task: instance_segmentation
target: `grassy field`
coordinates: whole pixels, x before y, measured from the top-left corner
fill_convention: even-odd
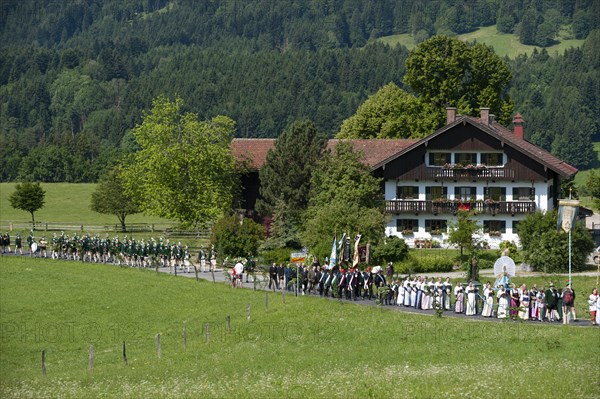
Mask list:
[[[45,222],[71,222],[80,224],[99,225],[113,225],[118,223],[117,216],[99,214],[90,210],[91,196],[97,184],[49,183],[41,183],[42,188],[46,191],[45,205],[40,211],[36,212],[36,221]],[[0,183],[0,220],[24,223],[31,221],[31,215],[27,212],[13,209],[10,205],[8,198],[14,191],[15,183]],[[168,223],[173,222],[165,219],[139,214],[127,216],[126,223]]]
[[[36,221],[45,222],[72,222],[77,224],[102,225],[113,225],[118,223],[117,216],[99,214],[90,210],[91,196],[97,184],[49,183],[41,183],[42,188],[46,191],[45,205],[40,211],[36,212]],[[0,183],[0,220],[24,223],[31,221],[31,215],[27,212],[13,209],[10,205],[8,198],[14,191],[15,183]],[[168,223],[173,221],[141,214],[127,216],[126,223]]]
[[[2,336],[0,342],[0,398],[78,397],[346,397],[467,397],[490,398],[514,396],[559,397],[599,397],[600,386],[594,378],[600,353],[600,330],[571,326],[506,322],[498,323],[407,314],[386,309],[312,297],[286,296],[284,304],[280,294],[270,294],[267,313],[264,292],[231,289],[227,286],[132,269],[69,262],[3,257],[0,262],[0,321]],[[94,345],[94,368],[88,371],[88,349]],[[591,286],[590,278],[577,278],[575,287]],[[41,376],[41,350],[46,354],[46,377]],[[126,343],[128,366],[122,360],[122,342]],[[182,326],[186,325],[187,351],[183,349]],[[161,355],[157,351],[157,334],[161,335]],[[226,316],[231,316],[231,331],[227,333]],[[251,305],[251,320],[247,320],[247,305]],[[211,336],[206,341],[206,322]]]
[[[469,33],[458,35],[456,37],[464,41],[476,41],[493,47],[496,53],[500,56],[507,56],[510,58],[514,58],[520,54],[531,54],[534,48],[541,50],[541,47],[520,44],[517,35],[511,34],[502,34],[497,32],[495,24],[494,26],[483,27]],[[400,35],[394,35],[378,38],[377,41],[393,46],[398,44],[406,46],[411,51],[415,46],[414,40],[412,36],[408,34],[402,34]],[[550,55],[562,54],[566,48],[574,47],[579,47],[583,44],[583,40],[567,39],[560,39],[559,43],[553,46],[546,48]]]
[[[587,179],[590,172],[592,170],[596,171],[596,173],[600,173],[600,168],[597,168],[588,170],[579,171],[575,177],[574,181],[576,186],[580,189],[586,185]],[[591,197],[581,196],[580,199],[582,206],[594,209],[593,204]],[[600,164],[600,142],[593,142],[594,148],[598,156],[598,161]],[[595,208],[596,212],[600,211],[600,210]]]

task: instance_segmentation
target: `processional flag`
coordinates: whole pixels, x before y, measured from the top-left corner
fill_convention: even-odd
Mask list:
[[[559,200],[558,226],[557,227],[560,231],[561,227],[565,232],[570,232],[574,226],[577,220],[578,209],[579,205],[579,200]]]
[[[357,234],[355,238],[355,244],[353,258],[353,267],[355,267],[358,265],[359,261],[359,252],[358,248],[361,237],[361,234]]]
[[[331,269],[336,265],[337,261],[337,238],[334,234],[334,238],[330,256],[330,261],[328,267],[330,269]]]

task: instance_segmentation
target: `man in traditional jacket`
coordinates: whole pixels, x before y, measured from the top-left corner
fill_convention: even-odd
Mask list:
[[[550,283],[549,288],[545,292],[545,300],[546,314],[548,321],[553,321],[558,318],[557,306],[558,304],[558,293],[553,283]]]

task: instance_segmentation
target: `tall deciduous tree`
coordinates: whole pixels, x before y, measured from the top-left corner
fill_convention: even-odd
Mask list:
[[[353,150],[350,144],[342,142],[337,145],[333,154],[328,153],[320,160],[311,180],[311,186],[309,206],[304,215],[304,221],[302,237],[303,243],[310,247],[322,246],[324,241],[329,242],[333,235],[345,232],[351,234],[360,233],[364,242],[371,240],[376,241],[380,238],[385,226],[383,207],[384,202],[380,187],[380,180],[372,176],[368,167],[361,163],[361,154]]]
[[[459,211],[457,214],[457,219],[455,223],[450,226],[450,231],[448,239],[449,242],[460,247],[461,258],[463,255],[463,250],[465,249],[470,252],[471,252],[475,244],[474,236],[481,228],[472,217],[471,213],[467,211]]]
[[[35,228],[35,212],[42,208],[45,203],[45,192],[42,188],[39,183],[26,182],[21,184],[16,184],[14,192],[9,197],[10,204],[12,208],[30,212],[32,219],[32,227]]]
[[[219,219],[212,228],[212,235],[211,240],[215,247],[216,251],[224,257],[237,257],[256,256],[258,251],[259,244],[264,237],[264,227],[250,219],[246,218],[239,219],[236,215],[228,215]]]
[[[139,207],[135,200],[128,195],[124,188],[122,179],[119,173],[118,169],[113,169],[99,182],[95,190],[92,194],[90,206],[91,210],[103,214],[108,214],[117,216],[122,230],[126,232],[126,226],[125,221],[127,216],[138,213]]]
[[[568,271],[568,234],[562,230],[557,230],[557,211],[543,213],[537,212],[529,215],[519,223],[519,234],[524,255],[524,261],[531,264],[537,270],[542,270],[549,273]],[[582,223],[577,223],[572,231],[572,265],[574,270],[582,268],[588,255],[594,248],[594,240],[589,232]]]
[[[406,92],[393,83],[389,83],[367,99],[358,109],[354,115],[344,121],[336,138],[414,138],[423,137],[431,133],[440,126],[443,120],[443,110],[434,108],[431,104],[424,103],[411,94]]]
[[[435,36],[420,44],[410,55],[406,62],[406,70],[405,81],[414,91],[422,101],[429,103],[438,108],[449,106],[457,106],[462,113],[476,113],[480,107],[487,107],[491,108],[492,113],[496,114],[502,123],[510,120],[511,115],[506,115],[505,103],[510,101],[502,96],[511,78],[510,72],[506,64],[488,47],[482,44],[469,45],[457,39],[444,36]]]
[[[227,117],[218,116],[208,121],[199,121],[197,114],[182,112],[183,100],[179,98],[173,101],[164,97],[158,97],[153,102],[153,107],[150,113],[144,116],[143,122],[134,129],[133,134],[141,149],[134,154],[132,162],[126,166],[122,175],[125,187],[139,202],[141,210],[154,215],[178,220],[185,226],[206,226],[213,222],[231,206],[235,181],[235,162],[230,150],[230,144],[234,130],[234,122]]]
[[[280,245],[286,245],[297,242],[297,238],[294,233],[299,225],[299,213],[307,207],[312,173],[326,143],[326,137],[309,121],[300,121],[293,124],[280,135],[273,149],[268,152],[266,162],[259,172],[261,184],[260,193],[262,197],[257,204],[257,208],[265,213],[274,215],[276,227],[272,232],[275,239],[286,237]]]

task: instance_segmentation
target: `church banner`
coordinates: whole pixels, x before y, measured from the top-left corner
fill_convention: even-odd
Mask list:
[[[558,229],[562,228],[566,232],[570,232],[572,228],[576,222],[579,204],[579,200],[559,200],[558,225]]]

